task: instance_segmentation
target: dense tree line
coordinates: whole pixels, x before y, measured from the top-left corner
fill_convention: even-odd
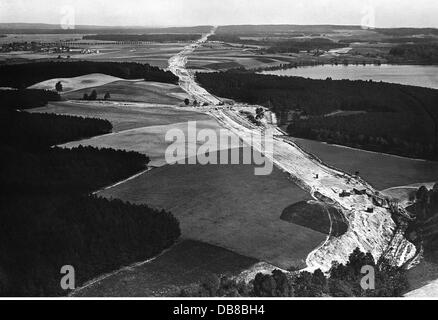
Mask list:
[[[171,245],[180,235],[179,224],[171,213],[151,208],[144,205],[136,205],[116,200],[109,200],[92,196],[92,192],[128,177],[146,168],[150,158],[139,153],[89,147],[66,149],[51,146],[61,143],[111,131],[112,125],[106,120],[46,114],[31,114],[14,108],[22,106],[6,94],[7,99],[1,101],[0,123],[2,132],[0,143],[2,154],[0,162],[0,179],[3,187],[0,199],[0,296],[55,296],[68,294],[60,286],[62,265],[72,265],[75,269],[77,287],[94,277],[132,263],[150,258]],[[16,99],[29,102],[22,107],[31,108],[31,96],[37,97],[35,106],[40,106],[48,97],[45,91],[20,90],[12,94]]]
[[[178,83],[178,78],[169,71],[164,71],[157,67],[146,64],[127,62],[117,63],[119,62],[102,62],[80,61],[63,62],[59,61],[51,61],[49,62],[34,62],[0,66],[0,87],[24,88],[43,81],[55,78],[72,77],[82,76],[93,73],[101,73],[126,79],[144,79],[147,81],[155,81],[169,83]]]
[[[207,33],[211,30],[212,26],[177,27],[151,28],[143,28],[139,27],[135,28],[119,28],[115,27],[99,28],[91,28],[88,26],[77,26],[73,29],[63,29],[59,28],[59,24],[55,25],[38,25],[32,28],[31,26],[27,27],[23,26],[18,27],[14,26],[7,26],[1,23],[0,28],[0,33],[5,34],[75,34],[73,35],[82,34],[84,35],[97,33],[102,34],[114,34],[118,33],[127,34],[144,34],[148,33],[150,34],[165,33],[169,34],[182,33],[198,34],[199,33]]]
[[[436,159],[437,155],[434,149],[434,138],[433,123],[425,116],[418,116],[401,113],[388,113],[373,112],[373,113],[342,116],[332,116],[328,117],[320,116],[294,120],[287,126],[287,133],[292,136],[310,139],[349,146],[373,151],[393,154],[416,158],[421,158]]]
[[[117,200],[111,200],[90,196],[79,196],[61,195],[53,196],[29,194],[19,194],[1,200],[0,247],[0,296],[55,296],[67,294],[60,288],[60,270],[63,265],[70,265],[74,267],[77,286],[97,276],[156,255],[171,245],[180,234],[178,222],[170,213],[150,208],[145,205],[134,205]]]
[[[38,113],[32,113],[16,111],[10,111],[7,116],[0,118],[0,128],[1,134],[0,139],[0,143],[34,150],[39,150],[53,145],[65,143],[71,141],[109,133],[113,130],[110,122],[102,119],[86,118],[78,116],[61,115]]]
[[[34,108],[39,107],[45,106],[49,101],[58,101],[62,98],[60,96],[57,92],[46,90],[31,89],[21,90],[0,90],[0,112],[7,110],[24,109]]]
[[[219,278],[213,275],[198,284],[182,288],[179,296],[200,296],[215,297],[219,296],[238,297],[355,297],[399,297],[408,289],[406,271],[402,268],[392,266],[384,258],[376,262],[370,253],[365,254],[357,248],[350,254],[349,259],[345,264],[334,263],[326,276],[319,268],[312,273],[306,271],[300,272],[290,272],[286,273],[276,269],[270,274],[259,273],[248,283],[241,282],[226,276]],[[361,285],[361,280],[365,274],[361,272],[363,266],[369,266],[373,268],[375,273],[374,289],[364,290]]]
[[[301,51],[305,51],[320,50],[327,51],[332,49],[341,48],[349,45],[345,43],[338,43],[326,38],[313,38],[308,40],[293,40],[277,41],[272,43],[266,51],[268,53],[274,54],[275,53],[298,53]]]
[[[93,35],[89,35],[83,36],[83,40],[90,40],[113,41],[122,42],[127,41],[129,42],[132,41],[161,42],[189,41],[193,41],[198,40],[201,36],[201,34],[97,34]]]
[[[430,260],[434,262],[438,262],[438,183],[435,183],[432,189],[428,189],[424,186],[422,186],[415,192],[414,204],[407,208],[410,212],[414,214],[416,219],[412,222],[408,231],[412,241],[418,245],[422,245],[424,250],[424,255],[425,259]]]
[[[402,28],[375,28],[373,31],[389,36],[401,36],[406,37],[404,36],[425,35],[438,35],[438,29],[434,28],[413,28],[406,27]]]
[[[242,38],[250,35],[228,34],[215,34],[208,37],[209,41],[217,41],[247,45],[255,45],[267,47],[268,48],[261,50],[269,54],[282,53],[298,53],[301,51],[324,50],[326,51],[332,49],[345,47],[349,45],[349,43],[335,42],[326,38],[313,38],[306,40],[297,39],[277,40],[267,37],[259,39],[246,39]],[[288,34],[289,38],[290,37],[299,35]]]
[[[438,64],[438,43],[423,43],[421,44],[406,44],[398,45],[394,47],[390,50],[388,58],[389,62],[394,63],[412,62],[424,64]]]
[[[299,114],[289,126],[289,133],[300,137],[314,139],[379,151],[416,157],[437,158],[438,154],[438,109],[434,106],[438,105],[438,90],[380,82],[340,80],[316,80],[297,77],[283,77],[268,75],[260,75],[240,70],[233,70],[228,72],[212,73],[200,73],[196,75],[197,81],[215,95],[229,98],[246,103],[263,105],[275,112],[281,124],[287,124],[289,114]],[[347,116],[325,116],[337,110],[350,111],[360,111],[363,113]]]

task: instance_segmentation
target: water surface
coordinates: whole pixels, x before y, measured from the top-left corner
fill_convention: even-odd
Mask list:
[[[406,65],[383,65],[379,66],[375,65],[350,65],[346,66],[342,65],[320,65],[318,66],[309,66],[303,67],[261,72],[261,74],[268,74],[284,76],[296,76],[317,79],[325,79],[330,76],[333,80],[347,79],[354,80],[366,80],[381,81],[409,85],[420,86],[438,89],[438,66]]]

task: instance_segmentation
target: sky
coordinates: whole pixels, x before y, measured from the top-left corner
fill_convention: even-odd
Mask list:
[[[438,0],[283,0],[0,0],[0,23],[8,23],[17,22],[62,24],[66,22],[78,25],[133,26],[161,27],[166,26],[221,25],[238,24],[326,24],[349,25],[365,25],[373,27],[438,27]]]

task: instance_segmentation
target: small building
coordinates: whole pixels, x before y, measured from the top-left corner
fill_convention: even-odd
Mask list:
[[[351,195],[351,193],[346,191],[347,190],[343,190],[339,195],[341,197],[347,197]]]
[[[355,188],[353,188],[353,190],[354,194],[359,195],[365,195],[366,193],[366,189],[363,189],[359,190]]]

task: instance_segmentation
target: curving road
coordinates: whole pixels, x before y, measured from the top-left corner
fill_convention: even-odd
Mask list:
[[[243,104],[221,105],[220,99],[212,95],[195,82],[193,73],[186,69],[187,57],[206,41],[209,35],[213,34],[217,28],[213,28],[209,34],[204,35],[201,39],[187,47],[169,60],[169,69],[180,78],[180,87],[199,102],[209,104],[200,110],[213,116],[223,127],[228,129],[240,137],[244,142],[263,154],[279,168],[288,173],[294,181],[304,189],[310,192],[315,199],[331,203],[341,209],[349,225],[348,231],[340,237],[329,236],[324,243],[309,254],[306,261],[308,270],[314,270],[319,268],[326,272],[330,267],[333,261],[344,262],[348,259],[348,255],[357,247],[366,252],[371,252],[376,260],[383,255],[397,265],[401,265],[413,259],[416,254],[415,246],[404,238],[402,230],[398,230],[391,216],[391,210],[385,205],[381,206],[375,204],[376,191],[367,183],[358,177],[350,175],[325,164],[318,159],[302,150],[284,135],[282,131],[276,127],[275,121],[264,121],[263,126],[255,126],[240,114],[240,110],[253,111],[257,107]],[[366,190],[366,194],[353,194],[347,197],[341,197],[340,193],[344,190],[350,191],[354,188],[360,190]],[[272,144],[273,152],[267,152],[260,140],[253,138],[263,136],[266,144]],[[267,110],[265,119],[276,119]],[[374,212],[367,212],[371,207]]]

